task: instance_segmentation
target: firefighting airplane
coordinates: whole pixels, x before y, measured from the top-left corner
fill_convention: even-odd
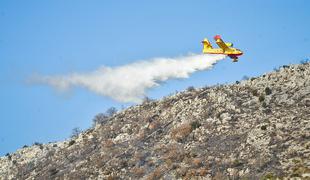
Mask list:
[[[237,62],[238,60],[238,56],[240,56],[244,53],[241,50],[234,48],[232,43],[226,43],[221,39],[220,35],[216,35],[214,38],[216,42],[216,44],[221,48],[213,48],[210,42],[206,38],[202,41],[203,47],[203,53],[206,54],[223,54],[229,56],[232,60],[233,58],[233,62]]]

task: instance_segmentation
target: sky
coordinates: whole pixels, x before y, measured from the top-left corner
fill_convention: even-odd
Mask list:
[[[52,1],[32,0],[25,1],[9,0],[0,0],[0,113],[1,117],[0,134],[0,156],[18,149],[25,145],[31,145],[35,142],[45,143],[64,140],[70,136],[73,128],[78,127],[83,130],[91,127],[93,116],[115,106],[118,110],[135,104],[118,102],[108,97],[100,96],[82,88],[78,88],[68,92],[60,92],[48,86],[31,84],[28,80],[33,74],[56,75],[77,72],[82,73],[92,71],[101,66],[117,67],[142,60],[147,60],[158,57],[176,57],[193,53],[201,53],[202,47],[200,41],[206,37],[213,41],[213,35],[220,34],[225,41],[233,42],[236,47],[244,51],[238,63],[233,63],[227,58],[221,61],[210,70],[197,72],[187,79],[183,80],[169,80],[160,86],[148,91],[148,96],[153,99],[159,99],[177,91],[184,91],[188,86],[201,87],[217,84],[232,83],[240,79],[244,76],[257,76],[271,71],[278,66],[289,64],[295,64],[310,57],[310,1],[306,0],[287,1],[273,0],[236,0],[232,1],[220,0],[215,1],[201,0],[188,1],[184,0],[130,1],[94,0],[90,1],[80,0],[56,0]]]

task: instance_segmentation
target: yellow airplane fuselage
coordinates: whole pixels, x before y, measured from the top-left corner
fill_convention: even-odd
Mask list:
[[[223,54],[228,56],[233,59],[234,62],[237,62],[238,56],[240,56],[244,53],[240,50],[232,47],[234,45],[231,43],[225,43],[218,35],[214,37],[216,38],[215,39],[216,43],[220,48],[213,48],[211,44],[208,40],[209,39],[205,39],[202,41],[203,47],[203,48],[202,52],[205,54]]]
[[[231,48],[228,50],[224,50],[220,48],[204,48],[203,51],[204,54],[218,54],[233,55],[242,55],[243,53],[239,50],[238,50],[235,48]]]

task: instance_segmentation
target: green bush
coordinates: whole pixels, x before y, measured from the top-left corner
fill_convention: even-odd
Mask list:
[[[110,117],[117,113],[117,109],[114,107],[110,107],[110,108],[106,110],[107,117],[108,116]]]
[[[34,145],[38,146],[42,145],[42,143],[36,142],[32,145]]]
[[[200,127],[202,125],[197,121],[195,121],[191,123],[191,126],[193,130]]]
[[[53,168],[49,170],[50,176],[56,175],[58,172],[59,171],[55,168]]]
[[[267,129],[267,125],[263,125],[262,127],[261,125],[261,130],[266,130]]]
[[[253,96],[258,96],[258,90],[257,89],[253,89],[252,92]]]
[[[276,180],[277,179],[275,175],[272,173],[269,173],[265,174],[265,176],[261,179],[266,180]]]
[[[75,142],[75,140],[71,140],[69,143],[69,146],[72,146]]]
[[[259,98],[260,103],[261,102],[265,100],[265,96],[264,95],[260,95]]]
[[[187,91],[194,91],[196,89],[192,86],[189,86],[187,89]]]
[[[252,77],[251,80],[252,81],[258,78],[255,77]]]
[[[6,156],[10,161],[12,157],[11,156],[8,152],[5,156]]]
[[[268,95],[272,94],[272,90],[268,87],[266,87],[265,90],[265,94]]]

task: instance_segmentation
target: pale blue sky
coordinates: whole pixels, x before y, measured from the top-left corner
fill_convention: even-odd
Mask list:
[[[117,66],[140,60],[158,57],[172,57],[201,52],[201,46],[200,41],[205,37],[212,39],[215,34],[221,34],[224,40],[232,42],[245,53],[238,63],[232,63],[230,59],[226,59],[215,66],[213,70],[196,73],[187,80],[171,80],[147,94],[152,98],[157,99],[178,90],[183,90],[192,85],[196,87],[220,83],[233,82],[241,79],[244,75],[251,76],[256,76],[269,71],[280,65],[295,63],[310,56],[310,1],[306,0],[287,1],[273,0],[237,0],[229,1],[223,0],[211,1],[201,0],[193,1],[171,0],[143,1],[65,0],[44,1],[40,0],[19,1],[15,0],[0,0],[0,112],[1,116],[0,137],[0,155],[14,151],[26,144],[30,145],[36,142],[45,142],[62,140],[68,137],[75,126],[85,129],[91,126],[93,116],[112,106],[119,108],[129,105],[116,102],[108,98],[102,97],[82,89],[75,90],[71,93],[61,94],[46,86],[33,86],[26,83],[27,78],[35,73],[50,75],[92,71],[102,65],[111,66]]]

